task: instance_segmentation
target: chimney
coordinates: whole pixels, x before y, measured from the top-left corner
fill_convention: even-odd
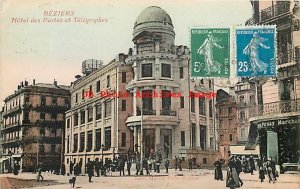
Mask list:
[[[23,80],[21,83],[21,87],[23,88],[24,86]]]
[[[33,85],[35,85],[35,79],[33,79]]]
[[[19,90],[21,88],[19,84],[17,88]]]
[[[53,85],[56,86],[57,86],[57,81],[54,79]]]
[[[25,80],[25,86],[28,86],[28,81]]]

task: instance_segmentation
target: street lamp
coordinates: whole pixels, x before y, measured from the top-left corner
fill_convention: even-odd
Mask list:
[[[103,152],[105,149],[105,145],[103,144],[101,145],[102,153],[102,161],[104,165]]]

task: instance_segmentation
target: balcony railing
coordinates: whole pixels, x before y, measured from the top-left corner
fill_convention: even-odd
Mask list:
[[[260,22],[263,22],[270,19],[274,18],[290,11],[290,2],[277,2],[277,4],[262,10],[261,11],[259,14],[259,16],[256,20],[254,17],[252,17],[245,22],[245,25],[252,25],[256,24]]]
[[[147,110],[149,109],[144,109],[143,111],[143,115],[155,115],[156,113],[156,111],[154,110],[149,110],[151,109]],[[137,109],[137,116],[140,116],[141,114],[141,110],[139,109]]]
[[[3,117],[6,117],[14,113],[19,113],[21,110],[21,106],[19,105],[17,106],[12,108],[6,111],[4,111]]]
[[[51,127],[63,127],[64,123],[64,121],[52,120],[38,120],[37,119],[36,124],[40,126]]]
[[[3,139],[2,142],[3,143],[8,143],[19,142],[20,140],[20,138],[18,137],[16,137],[14,138]]]
[[[250,117],[259,116],[271,115],[275,114],[284,113],[295,112],[300,111],[300,99],[296,99],[294,100],[284,100],[270,103],[262,104],[264,105],[255,106],[251,107],[249,113],[250,113]]]
[[[160,113],[160,115],[175,116],[177,115],[177,112],[176,111],[168,110],[161,110]]]
[[[18,120],[17,122],[11,123],[7,125],[5,125],[4,129],[7,129],[15,127],[20,126],[20,122]]]
[[[288,50],[284,51],[279,51],[277,55],[278,59],[277,58],[278,62],[278,65],[285,64],[283,63],[288,63],[296,60],[296,57],[300,55],[297,54],[299,54],[297,50],[295,50],[300,48],[298,47],[294,48],[292,48]]]
[[[60,112],[64,112],[69,109],[69,105],[67,104],[62,105],[54,104],[49,105],[41,104],[33,108],[34,109],[38,111],[44,111],[48,112],[53,111]]]
[[[290,2],[281,2],[283,3],[277,2],[277,4],[262,10],[260,14],[260,20],[263,21],[273,18],[285,13],[289,12],[290,8]]]

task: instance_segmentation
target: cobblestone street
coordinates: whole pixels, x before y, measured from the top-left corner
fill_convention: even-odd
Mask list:
[[[93,189],[95,188],[116,189],[125,188],[129,189],[164,188],[168,188],[181,189],[187,186],[190,188],[195,188],[216,189],[225,188],[225,181],[218,181],[214,180],[214,170],[198,169],[193,171],[183,170],[183,172],[171,170],[167,176],[163,169],[161,174],[151,172],[151,176],[124,176],[120,177],[118,172],[114,172],[112,176],[102,177],[92,177],[92,183],[88,182],[88,176],[78,176],[75,188]],[[68,182],[70,176],[52,175],[48,173],[43,173],[44,181],[40,182],[35,182],[36,175],[31,173],[23,173],[15,177],[13,174],[4,174],[0,175],[1,183],[1,189],[6,189],[29,188],[35,189],[42,188],[49,189],[72,188]],[[244,185],[240,188],[253,189],[265,189],[269,188],[276,189],[281,189],[285,188],[292,189],[296,189],[300,188],[300,174],[281,174],[276,183],[268,183],[267,179],[261,184],[258,178],[258,171],[254,175],[241,173],[241,178],[244,182]],[[224,179],[227,172],[223,171]],[[21,180],[15,180],[11,178],[23,179]]]

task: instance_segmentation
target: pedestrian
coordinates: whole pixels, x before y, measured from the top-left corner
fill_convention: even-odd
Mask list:
[[[14,163],[13,172],[14,175],[18,175],[19,173],[20,166],[19,163],[15,162],[17,163]]]
[[[61,169],[61,175],[63,175],[64,176],[66,172],[65,164],[63,162]]]
[[[136,175],[139,175],[139,172],[141,167],[140,160],[138,159],[136,159]]]
[[[131,174],[131,172],[130,172],[132,164],[130,159],[128,159],[127,164],[127,170],[129,177]]]
[[[166,173],[168,173],[168,170],[170,162],[166,157],[165,164]]]
[[[189,171],[192,171],[192,157],[190,155],[190,158],[188,160],[189,167]]]
[[[271,159],[267,160],[266,164],[266,168],[269,179],[269,183],[271,183],[271,180],[274,184],[275,182],[277,179],[276,180],[276,175],[274,173],[276,172],[272,169],[275,169],[273,165],[272,158],[269,158]]]
[[[178,159],[176,155],[174,160],[175,168],[175,172],[177,170],[178,166]]]
[[[70,179],[69,180],[70,185],[71,183],[72,188],[76,187],[75,186],[76,180],[76,176],[74,176]]]
[[[70,168],[70,174],[73,174],[74,163],[71,161],[70,160],[70,165],[69,170]]]
[[[158,158],[155,164],[156,166],[157,173],[160,173],[160,165],[161,163],[159,159]]]
[[[89,161],[86,165],[88,175],[89,179],[89,182],[92,182],[92,180],[91,180],[94,173],[94,169],[93,165],[91,161]]]
[[[239,177],[236,170],[234,161],[234,157],[230,157],[230,159],[228,161],[227,174],[226,183],[226,187],[229,187],[230,189],[234,189],[235,187],[238,188],[243,185],[243,183],[241,179]]]
[[[37,182],[39,182],[41,177],[42,181],[43,181],[44,177],[42,175],[42,170],[41,166],[38,166],[37,173]]]
[[[264,183],[265,175],[265,171],[263,166],[262,166],[260,167],[259,168],[259,178],[262,184],[263,181]]]
[[[99,161],[97,157],[95,164],[95,168],[96,176],[99,177],[100,175],[100,168],[101,166]]]
[[[80,168],[78,163],[76,163],[76,165],[74,167],[74,175],[77,176],[80,174],[80,169],[79,171]]]
[[[215,180],[223,180],[222,168],[222,164],[221,160],[218,160],[218,159],[214,162],[215,170]]]
[[[148,162],[148,166],[150,172],[152,169],[152,162],[151,158],[149,158],[147,164]]]
[[[182,171],[182,158],[179,158],[178,162],[179,160],[179,171]]]
[[[125,167],[125,162],[123,158],[124,157],[120,157],[119,159],[118,166],[120,174],[120,177],[122,172],[123,174],[124,177],[125,175],[125,169],[124,171]]]
[[[242,164],[239,158],[238,157],[234,157],[234,162],[235,166],[238,176],[239,176],[242,170]]]
[[[255,170],[255,164],[252,154],[249,159],[250,169],[251,176],[252,175],[254,175],[253,171]]]
[[[145,168],[147,176],[148,175],[150,175],[148,164],[148,163],[147,159],[144,159],[143,162],[143,167]]]

